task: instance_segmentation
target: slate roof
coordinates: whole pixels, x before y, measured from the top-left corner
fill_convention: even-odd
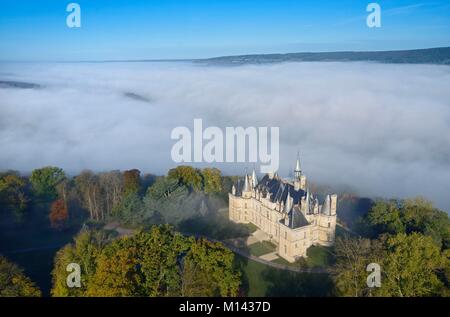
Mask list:
[[[305,191],[300,189],[296,191],[293,185],[289,183],[284,181],[277,177],[270,179],[268,175],[265,175],[260,181],[257,187],[261,192],[266,194],[269,193],[271,194],[270,198],[271,202],[285,202],[289,191],[291,197],[293,198],[293,205],[297,205],[302,197],[306,195]]]

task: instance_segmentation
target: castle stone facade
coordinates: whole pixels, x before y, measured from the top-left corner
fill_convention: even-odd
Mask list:
[[[320,202],[308,189],[306,176],[302,173],[299,159],[297,159],[293,181],[283,180],[276,174],[267,174],[259,181],[254,170],[252,175],[246,175],[244,179],[232,187],[232,191],[229,195],[229,219],[237,223],[251,223],[270,236],[271,241],[277,245],[277,254],[291,263],[300,257],[306,257],[306,251],[310,246],[315,245],[331,246],[335,239],[337,195],[328,195]]]

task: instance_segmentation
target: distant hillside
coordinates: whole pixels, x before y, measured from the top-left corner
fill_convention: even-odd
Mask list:
[[[196,62],[211,64],[236,65],[249,64],[263,64],[268,63],[291,62],[340,61],[338,62],[361,61],[365,61],[385,63],[431,64],[450,65],[450,47],[442,48],[420,49],[413,50],[387,51],[355,52],[350,51],[336,52],[299,53],[275,54],[246,55],[236,56],[228,56],[197,60]]]

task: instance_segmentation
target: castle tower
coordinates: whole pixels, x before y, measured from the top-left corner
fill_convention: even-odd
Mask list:
[[[294,172],[294,187],[296,191],[301,190],[299,189],[306,190],[306,176],[302,174],[299,156],[299,154],[297,155],[296,166]]]
[[[331,202],[330,195],[327,195],[324,202],[321,210],[323,214],[327,215],[331,215]]]
[[[330,215],[334,216],[335,214],[336,216],[337,206],[337,196],[338,195],[335,194],[331,195],[330,202]]]
[[[249,179],[250,178],[248,174],[245,175],[244,186],[242,192],[242,197],[245,198],[251,198],[252,196],[252,190]]]

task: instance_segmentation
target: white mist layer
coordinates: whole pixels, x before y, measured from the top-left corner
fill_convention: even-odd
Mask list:
[[[26,172],[38,167],[55,164],[74,174],[86,168],[98,171],[137,168],[144,172],[162,174],[175,165],[171,160],[170,151],[175,141],[170,139],[170,131],[177,126],[193,127],[193,118],[202,118],[204,126],[280,127],[280,174],[287,176],[292,171],[298,149],[301,155],[303,169],[311,181],[334,185],[346,184],[362,195],[385,197],[407,197],[421,195],[433,200],[440,208],[450,209],[450,67],[425,65],[390,65],[370,63],[292,63],[256,66],[224,67],[194,65],[187,63],[132,63],[50,64],[0,64],[0,80],[13,80],[41,84],[42,89],[0,89],[0,169],[14,169]],[[245,167],[252,168],[252,164],[228,164],[214,164],[228,174],[242,174]]]

